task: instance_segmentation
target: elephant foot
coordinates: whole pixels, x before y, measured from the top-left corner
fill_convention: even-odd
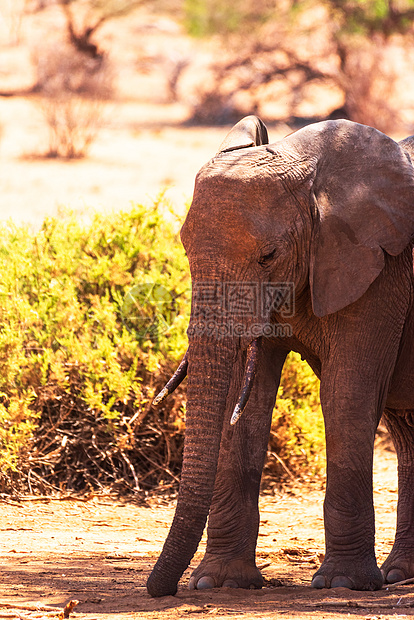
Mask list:
[[[409,579],[414,577],[414,549],[406,549],[404,550],[392,550],[390,554],[381,567],[381,572],[384,578],[384,582],[390,584]]]
[[[227,560],[222,556],[206,554],[198,567],[193,572],[190,578],[188,586],[190,590],[199,589],[208,589],[220,587],[255,589],[261,588],[264,584],[264,580],[260,572],[253,561],[249,561],[242,559],[233,559]]]
[[[333,560],[325,559],[319,570],[314,575],[312,580],[311,587],[319,589],[328,588],[344,587],[352,590],[371,591],[381,589],[383,582],[383,577],[374,560],[367,562],[346,561],[337,559]]]

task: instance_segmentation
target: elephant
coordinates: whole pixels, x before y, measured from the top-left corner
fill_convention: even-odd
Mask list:
[[[187,352],[177,371],[154,402],[159,403],[188,375],[186,425],[182,472],[175,515],[160,556],[146,582],[150,596],[175,595],[178,582],[195,553],[208,518],[206,554],[189,579],[190,590],[218,587],[261,588],[264,582],[255,560],[259,521],[258,499],[273,409],[284,363],[290,350],[298,352],[320,379],[320,396],[326,432],[327,470],[324,506],[325,556],[310,585],[315,588],[343,587],[358,590],[373,590],[414,576],[414,277],[413,273],[414,221],[414,135],[399,144],[374,128],[346,120],[329,120],[311,124],[270,145],[265,124],[254,115],[242,119],[230,132],[217,153],[196,176],[193,200],[180,233],[187,254],[192,278],[192,299]],[[387,559],[379,569],[374,552],[375,531],[372,475],[375,432],[382,415],[393,440],[398,458],[399,494],[395,542]]]

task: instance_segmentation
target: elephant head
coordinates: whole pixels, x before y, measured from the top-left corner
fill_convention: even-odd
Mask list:
[[[181,232],[181,237],[189,259],[193,288],[188,351],[177,373],[158,397],[158,402],[188,374],[186,430],[182,475],[175,517],[161,555],[148,581],[148,591],[153,596],[174,594],[179,580],[196,550],[208,516],[213,492],[224,420],[230,421],[226,414],[236,408],[232,421],[236,421],[247,401],[256,370],[257,351],[263,338],[272,339],[286,350],[293,348],[291,341],[302,337],[306,320],[319,321],[360,299],[383,269],[385,253],[397,255],[408,245],[414,230],[414,183],[412,167],[406,153],[392,140],[375,129],[343,120],[322,122],[304,128],[271,145],[267,145],[267,130],[257,117],[247,117],[233,128],[218,153],[197,175],[193,201]],[[244,378],[237,379],[242,394],[238,401],[229,393],[235,366],[247,363]],[[291,340],[281,338],[274,326],[291,325]]]

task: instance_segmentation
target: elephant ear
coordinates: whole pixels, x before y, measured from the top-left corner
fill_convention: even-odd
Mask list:
[[[316,208],[316,221],[311,249],[310,272],[310,284],[314,313],[320,317],[336,312],[359,299],[381,272],[385,263],[385,253],[395,256],[402,252],[412,239],[414,232],[414,171],[409,158],[404,150],[391,139],[373,128],[342,120],[318,123],[315,130],[305,128],[305,136],[299,137],[297,131],[295,141],[305,139],[313,155],[318,154],[312,189]]]
[[[413,163],[414,161],[414,135],[411,135],[398,143],[409,155]]]
[[[266,126],[258,117],[252,115],[244,118],[237,123],[230,131],[221,145],[219,151],[219,153],[231,151],[244,148],[258,146],[269,143],[268,134]]]

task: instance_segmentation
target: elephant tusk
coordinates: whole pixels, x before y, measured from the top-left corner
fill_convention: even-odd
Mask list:
[[[154,399],[152,403],[153,405],[157,405],[161,403],[167,396],[173,392],[184,379],[187,375],[188,361],[188,352],[186,352],[182,360],[177,369],[165,386]]]
[[[231,425],[235,425],[241,416],[247,404],[250,395],[257,369],[259,348],[259,338],[254,339],[248,346],[246,364],[243,382],[238,401],[233,412],[230,422]]]

